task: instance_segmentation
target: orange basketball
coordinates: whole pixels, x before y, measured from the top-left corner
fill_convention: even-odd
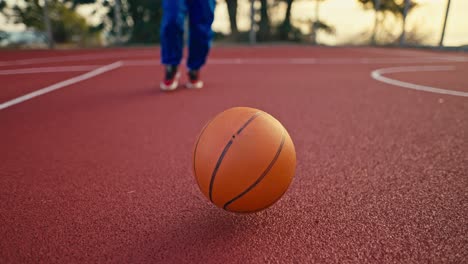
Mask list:
[[[214,117],[202,130],[194,147],[193,159],[194,173],[199,187],[203,194],[215,205],[228,211],[246,213],[260,211],[272,205],[281,198],[288,188],[295,174],[296,158],[294,145],[288,133],[281,123],[269,114],[260,110],[246,107],[236,107],[227,110]]]

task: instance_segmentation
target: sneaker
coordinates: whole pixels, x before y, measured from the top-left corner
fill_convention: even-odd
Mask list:
[[[189,70],[188,74],[189,78],[189,81],[186,85],[187,88],[192,89],[199,89],[203,87],[203,83],[200,79],[200,74],[199,70]]]
[[[161,90],[166,91],[171,91],[176,89],[178,85],[178,80],[180,76],[177,66],[172,66],[168,65],[170,66],[166,66],[164,82],[163,80],[160,85]]]

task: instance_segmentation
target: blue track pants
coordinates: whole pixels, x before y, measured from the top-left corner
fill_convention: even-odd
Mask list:
[[[183,44],[184,26],[184,21],[187,14],[189,18],[189,40],[188,44],[189,50],[189,54],[187,62],[187,67],[192,70],[198,70],[206,63],[206,59],[210,50],[213,33],[211,28],[214,18],[215,0],[163,0],[163,17],[161,27],[161,60],[164,65],[179,65],[182,59],[184,43]]]

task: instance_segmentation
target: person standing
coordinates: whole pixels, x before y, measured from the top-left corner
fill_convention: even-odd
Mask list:
[[[185,87],[198,89],[203,87],[203,83],[200,78],[200,70],[205,64],[211,47],[211,43],[213,36],[213,32],[211,27],[214,19],[215,4],[216,0],[163,0],[163,15],[161,27],[161,61],[165,68],[164,80],[160,83],[160,88],[165,91],[170,91],[177,88],[180,74],[179,68],[182,58],[184,45],[183,41],[184,37],[184,24],[186,16],[188,15],[189,28],[188,51],[187,67],[188,69],[188,81]]]

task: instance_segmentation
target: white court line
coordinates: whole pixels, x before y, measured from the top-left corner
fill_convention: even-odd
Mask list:
[[[122,61],[118,61],[111,64],[106,65],[89,72],[60,82],[46,87],[16,98],[6,102],[0,104],[0,110],[4,109],[23,102],[39,96],[68,86],[91,78],[104,73],[120,67],[122,66]]]
[[[78,55],[70,55],[51,57],[36,58],[28,59],[5,61],[0,61],[0,66],[26,65],[33,64],[59,62],[82,61],[87,61],[99,59],[109,59],[122,60],[123,58],[136,57],[152,57],[156,60],[159,60],[159,52],[150,50],[133,50],[127,51],[113,52],[101,54],[96,54],[90,53]],[[328,59],[304,58],[290,59],[298,61],[289,64],[317,64],[315,63],[310,63],[309,60],[319,60],[321,64],[336,64],[357,63],[354,61],[360,61],[361,64],[376,63],[386,63],[401,62],[405,63],[420,62],[419,60],[431,62],[433,61],[444,60],[459,62],[468,62],[468,57],[462,56],[455,56],[451,55],[447,56],[437,56],[433,53],[423,52],[426,54],[432,56],[422,57],[384,58],[344,58]],[[259,59],[253,62],[249,59],[238,59],[218,59],[219,60],[233,60],[237,61],[242,60],[236,64],[265,64],[267,59]],[[393,57],[395,52],[414,53],[413,51],[399,50],[372,50],[370,52],[391,54]],[[276,60],[285,60],[280,58],[278,59],[272,59],[271,63],[275,63]],[[233,64],[229,61],[225,63],[219,61],[219,64]],[[247,60],[247,62],[242,61]]]
[[[400,67],[384,68],[372,71],[371,73],[371,77],[376,80],[379,81],[396,86],[411,89],[441,94],[445,94],[457,96],[468,97],[468,92],[464,92],[445,89],[405,82],[383,76],[383,74],[389,73],[410,72],[440,71],[450,71],[456,68],[453,66],[413,66],[409,67]]]
[[[278,64],[305,64],[303,65],[312,64],[375,64],[398,63],[412,63],[416,62],[423,63],[441,62],[447,60],[453,62],[468,62],[468,58],[458,57],[454,58],[440,57],[429,57],[416,59],[404,58],[332,58],[328,59],[310,58],[266,58],[262,59],[234,58],[229,59],[215,58],[210,60],[208,64],[221,65],[244,64],[269,64],[273,65]],[[94,69],[101,65],[77,65],[75,66],[41,67],[0,70],[0,75],[26,74],[37,73],[70,72],[75,71],[85,71]],[[158,59],[148,59],[144,60],[122,60],[123,66],[144,66],[161,65]],[[87,56],[83,58],[87,61]]]
[[[44,73],[64,72],[83,71],[87,71],[95,69],[102,65],[81,65],[79,66],[70,66],[52,67],[48,67],[26,68],[18,69],[4,70],[0,70],[0,75],[12,75],[23,74]]]
[[[464,58],[458,57],[454,58],[444,57],[429,57],[425,58],[333,58],[329,59],[311,58],[259,58],[255,59],[243,58],[233,58],[227,59],[217,58],[209,59],[207,65],[233,65],[237,64],[248,65],[302,65],[325,64],[335,65],[344,64],[374,64],[413,63],[438,63],[447,61],[454,62],[468,62],[468,58]],[[140,66],[161,65],[160,60],[123,60],[125,66]]]
[[[423,62],[427,63],[444,61],[463,62],[468,62],[468,57],[458,56],[440,56],[436,57],[432,56],[431,57],[407,58],[338,58],[327,59],[309,58],[276,58],[254,59],[244,58],[222,59],[210,59],[208,63],[216,64],[220,65],[225,64],[308,64],[354,64],[403,63],[414,63]],[[133,52],[123,53],[119,52],[104,54],[94,54],[72,55],[53,57],[49,57],[29,59],[9,61],[0,61],[0,66],[5,66],[26,65],[44,63],[82,61],[91,61],[99,59],[116,59],[120,60],[124,58],[157,55],[155,52],[145,51],[141,51],[139,52]],[[146,61],[144,60],[128,60],[130,61],[129,65],[136,65],[131,61]],[[159,57],[155,56],[153,61],[160,61]]]
[[[52,57],[48,57],[28,59],[7,61],[0,61],[0,66],[26,65],[33,64],[46,63],[59,62],[82,61],[91,61],[99,59],[114,59],[118,60],[122,58],[146,56],[148,57],[153,55],[155,59],[159,58],[157,52],[143,51],[134,52],[128,51],[130,52],[117,52],[101,54],[93,54],[71,55]]]
[[[310,58],[260,58],[256,59],[240,58],[225,59],[219,58],[210,59],[209,64],[220,65],[245,64],[269,64],[273,65],[290,64],[305,64],[303,65],[312,64],[370,64],[374,63],[378,64],[389,63],[412,63],[416,61],[421,62],[439,62],[447,58],[443,58],[436,57],[434,58],[421,58],[417,60],[404,58],[332,58],[328,59]],[[23,68],[4,70],[0,70],[0,75],[28,74],[37,73],[69,72],[76,71],[85,71],[92,70],[101,65],[77,65],[75,66],[49,67]],[[146,66],[161,65],[161,63],[156,59],[146,60],[122,60],[123,66]]]

